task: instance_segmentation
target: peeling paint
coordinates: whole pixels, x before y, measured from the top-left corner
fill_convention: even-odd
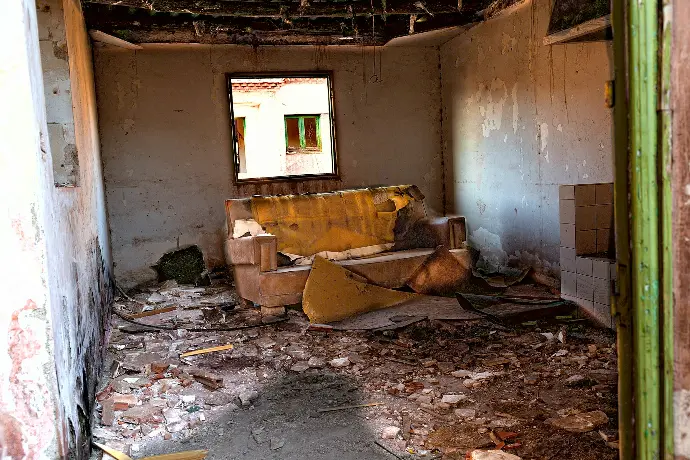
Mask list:
[[[517,135],[519,115],[518,96],[518,84],[517,82],[513,85],[512,92],[512,111],[513,109],[512,117],[512,121],[513,133]]]
[[[674,433],[675,452],[676,458],[681,457],[690,458],[690,391],[685,389],[681,389],[674,392],[674,424],[675,428]]]
[[[539,129],[540,149],[540,153],[544,154],[546,162],[549,163],[548,141],[549,131],[549,127],[547,123],[541,123]]]
[[[480,87],[474,98],[480,115],[483,119],[482,124],[482,132],[485,139],[490,136],[491,131],[497,131],[501,129],[504,106],[507,100],[508,94],[505,83],[500,78],[495,78],[489,87]]]
[[[499,271],[501,267],[505,266],[508,257],[506,252],[503,250],[500,236],[489,231],[480,226],[477,230],[471,233],[468,239],[470,246],[478,250],[480,254],[480,258],[477,264],[477,268],[493,272]]]
[[[509,254],[519,253],[523,260],[553,271],[559,260],[559,225],[557,185],[584,182],[610,182],[613,176],[611,112],[600,103],[600,87],[612,77],[611,42],[590,42],[573,44],[563,48],[542,46],[543,32],[548,26],[552,4],[551,0],[531,0],[526,7],[476,26],[441,47],[445,151],[447,164],[452,166],[447,189],[450,212],[465,215],[473,229],[482,227],[501,239],[501,249]],[[505,113],[504,88],[508,89],[512,114]],[[490,205],[482,215],[475,203],[479,200]],[[536,257],[522,257],[523,251]],[[455,68],[457,62],[467,63]]]
[[[517,39],[511,36],[504,32],[502,35],[501,52],[502,55],[505,55],[513,51],[517,44]]]

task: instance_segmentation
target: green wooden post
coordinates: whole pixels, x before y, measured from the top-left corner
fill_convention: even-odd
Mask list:
[[[317,146],[319,151],[322,150],[322,142],[321,133],[320,120],[321,116],[320,115],[316,115],[315,120],[316,126],[316,130]]]
[[[617,332],[618,370],[618,414],[620,454],[621,459],[634,459],[634,405],[630,403],[634,400],[633,389],[633,332],[632,309],[630,294],[631,284],[631,266],[628,192],[629,188],[629,144],[628,109],[626,21],[625,8],[627,0],[612,0],[612,23],[614,35],[614,65],[615,77],[614,100],[614,206],[617,272],[616,294],[613,298],[612,313],[615,319]]]
[[[632,297],[635,365],[635,413],[637,458],[647,460],[660,459],[662,442],[660,374],[661,365],[660,326],[659,206],[657,141],[658,137],[657,107],[658,91],[658,47],[657,0],[628,0],[628,15],[630,104],[631,221],[632,239]]]

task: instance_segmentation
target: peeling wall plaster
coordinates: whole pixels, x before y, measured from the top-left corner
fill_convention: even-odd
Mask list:
[[[55,187],[52,149],[56,144],[51,137],[54,133],[50,124],[45,124],[41,134],[45,144],[39,168],[44,181],[37,191],[44,199],[42,217],[35,220],[44,239],[44,260],[48,268],[45,272],[53,358],[49,366],[57,379],[57,392],[51,396],[57,400],[57,414],[53,415],[51,422],[57,427],[59,447],[63,455],[67,448],[76,458],[87,458],[90,447],[90,426],[96,385],[100,375],[113,290],[111,279],[111,260],[97,125],[96,106],[90,43],[78,0],[41,0],[30,8],[37,8],[38,37],[61,37],[61,56],[68,60],[67,72],[54,73],[50,67],[44,67],[32,90],[43,93],[43,88],[51,88],[58,79],[61,86],[67,81],[68,106],[46,104],[46,111],[41,115],[51,121],[59,119],[51,109],[59,106],[72,130],[74,165],[79,176],[78,187]],[[59,458],[57,454],[40,458]]]
[[[210,266],[223,265],[224,199],[259,194],[316,192],[351,187],[391,184],[417,184],[424,193],[430,210],[442,211],[442,158],[440,142],[440,74],[437,47],[366,48],[345,46],[329,47],[277,47],[152,45],[136,51],[108,48],[96,49],[96,79],[108,206],[117,281],[126,287],[155,277],[150,267],[165,252],[179,245],[199,244]],[[341,181],[323,180],[235,186],[233,180],[225,72],[305,71],[332,70],[333,78],[336,137]],[[496,98],[505,97],[503,87]]]
[[[531,0],[505,14],[472,28],[441,47],[445,184],[448,212],[466,215],[470,235],[491,234],[497,246],[487,249],[486,261],[524,263],[558,277],[560,237],[558,207],[558,184],[610,182],[613,176],[611,111],[604,104],[604,83],[612,78],[610,42],[595,42],[548,46],[541,44],[549,23],[551,0]],[[477,202],[485,203],[484,209],[478,209]]]

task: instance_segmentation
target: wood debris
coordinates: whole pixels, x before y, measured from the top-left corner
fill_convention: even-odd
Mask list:
[[[227,345],[220,346],[205,348],[191,351],[180,354],[180,358],[183,358],[202,354],[211,353],[228,350],[233,349],[232,343]]]

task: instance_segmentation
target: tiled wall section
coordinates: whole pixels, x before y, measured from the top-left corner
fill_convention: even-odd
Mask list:
[[[613,183],[603,184],[567,185],[560,186],[559,193],[561,242],[560,255],[561,279],[561,293],[563,298],[574,301],[601,324],[609,327],[613,326],[610,312],[611,304],[612,283],[615,279],[615,261],[611,257],[613,253]]]

